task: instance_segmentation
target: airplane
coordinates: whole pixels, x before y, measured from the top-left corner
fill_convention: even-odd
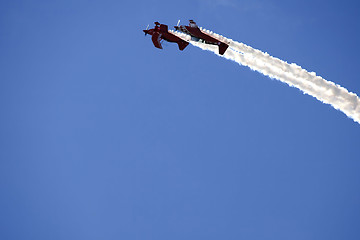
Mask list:
[[[152,35],[152,41],[155,47],[161,49],[162,49],[161,40],[165,40],[169,42],[174,42],[178,44],[179,50],[184,50],[189,43],[185,41],[168,31],[168,26],[163,24],[161,24],[158,22],[154,22],[155,26],[153,29],[147,29],[142,31],[145,33],[145,37],[148,34]]]
[[[193,20],[189,20],[189,26],[187,26],[183,25],[179,26],[180,19],[177,26],[174,26],[175,29],[179,31],[183,32],[189,35],[191,35],[192,39],[196,41],[201,41],[208,44],[217,45],[219,46],[219,55],[223,55],[229,46],[229,45],[219,40],[214,38],[203,32],[200,29]]]

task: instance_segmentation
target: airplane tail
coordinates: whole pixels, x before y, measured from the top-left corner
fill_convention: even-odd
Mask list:
[[[164,24],[160,24],[160,31],[163,32],[168,32],[168,26]]]
[[[189,43],[185,41],[181,41],[177,42],[178,44],[179,50],[181,50],[181,51],[185,49],[188,45]]]
[[[219,48],[219,54],[222,55],[223,55],[229,46],[229,45],[224,43],[220,43]]]

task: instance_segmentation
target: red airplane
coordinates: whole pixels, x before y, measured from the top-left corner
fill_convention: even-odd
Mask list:
[[[168,31],[168,26],[163,24],[158,23],[160,22],[155,22],[155,26],[153,29],[149,29],[143,30],[145,32],[145,36],[148,34],[152,35],[152,41],[155,47],[161,49],[162,49],[161,42],[161,40],[165,40],[169,42],[174,42],[178,44],[179,50],[184,50],[189,43],[185,41],[173,34]]]
[[[179,26],[175,26],[175,29],[185,33],[191,35],[192,39],[196,41],[200,41],[204,42],[208,44],[218,45],[219,47],[219,54],[222,55],[223,55],[229,46],[228,44],[224,43],[219,40],[212,37],[201,31],[194,21],[193,20],[189,20],[189,26],[185,26],[183,25]]]

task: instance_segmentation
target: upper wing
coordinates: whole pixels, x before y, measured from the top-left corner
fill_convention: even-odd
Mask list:
[[[155,47],[160,48],[158,49],[162,49],[161,43],[160,42],[161,38],[161,34],[160,34],[156,32],[152,35],[152,41]]]

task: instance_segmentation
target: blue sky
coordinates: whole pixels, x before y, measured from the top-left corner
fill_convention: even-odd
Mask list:
[[[360,90],[358,67],[360,21],[358,1],[234,1],[230,0],[164,1],[37,1],[1,1],[0,9],[0,239],[277,239],[360,239],[360,223],[360,126],[342,113],[293,88],[210,53],[191,46],[180,52],[175,44],[166,43],[163,50],[154,48],[149,36],[144,37],[142,30],[155,21],[174,26],[180,18],[185,25],[188,19],[194,19],[199,25],[268,53],[283,60],[295,63],[358,94]]]

